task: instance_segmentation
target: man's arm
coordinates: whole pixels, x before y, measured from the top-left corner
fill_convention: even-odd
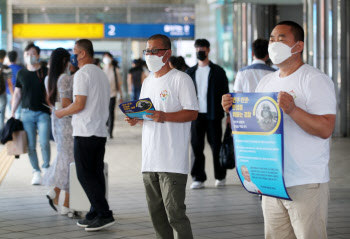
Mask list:
[[[289,94],[285,92],[280,92],[278,95],[278,104],[280,108],[282,108],[283,112],[290,116],[296,124],[300,127],[306,132],[312,135],[325,139],[329,138],[331,136],[334,129],[335,125],[336,116],[332,114],[320,115],[310,114],[295,105],[294,98]]]
[[[175,122],[182,123],[196,120],[198,115],[198,111],[192,110],[182,110],[177,112],[173,112],[169,113],[160,111],[147,110],[146,112],[151,113],[153,113],[153,115],[147,115],[147,117],[152,119],[153,121],[158,122]]]
[[[118,86],[116,86],[120,95],[120,99],[119,103],[123,103],[123,99],[122,86],[122,80],[120,72],[118,68],[116,68],[117,78],[118,80],[119,78],[118,82]]]
[[[14,117],[15,115],[15,113],[21,101],[21,88],[15,87],[15,89],[14,94],[12,98],[11,113],[11,117]]]
[[[132,92],[132,75],[129,73],[128,72],[127,78],[128,92],[130,96]]]
[[[223,90],[222,95],[225,94],[229,93],[229,85],[227,76],[225,70],[223,70],[223,74],[222,77],[224,86]]]
[[[7,80],[8,88],[10,92],[11,95],[15,94],[14,93],[13,87],[12,78],[8,78]]]
[[[84,109],[86,104],[87,96],[81,95],[75,95],[75,101],[66,108],[65,108],[58,110],[55,111],[55,114],[57,118],[61,118],[65,116],[72,115],[78,113]]]

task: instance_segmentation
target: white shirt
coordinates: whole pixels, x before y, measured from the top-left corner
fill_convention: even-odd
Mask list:
[[[168,172],[185,174],[189,174],[189,145],[191,122],[179,123],[169,122],[159,123],[152,121],[148,121],[144,120],[143,124],[142,141],[142,172]],[[173,69],[162,77],[155,78],[153,74],[147,77],[143,83],[140,95],[140,99],[145,98],[150,98],[153,103],[156,110],[167,112],[177,112],[183,110],[198,110],[198,104],[194,85],[192,80],[187,74],[175,69]]]
[[[328,167],[329,157],[329,138],[325,139],[309,134],[302,129],[286,114],[284,114],[284,177],[286,186],[289,187],[299,185],[315,183],[325,183],[329,181],[329,171]],[[268,75],[262,79],[255,92],[275,92],[284,91],[290,94],[294,97],[295,104],[302,109],[310,114],[321,115],[332,114],[336,114],[336,100],[335,96],[334,85],[330,78],[319,70],[309,65],[305,64],[294,73],[286,77],[280,78],[279,71]]]
[[[256,87],[261,79],[266,75],[271,73],[275,71],[276,70],[272,68],[265,64],[265,62],[261,60],[257,59],[255,59],[250,66],[243,68],[237,73],[234,84],[234,91],[237,92],[249,93],[250,92],[255,92]]]
[[[198,66],[197,71],[196,69],[195,77],[197,89],[197,93],[199,105],[199,113],[207,113],[207,99],[208,85],[210,68],[208,64],[207,66],[202,67]]]
[[[259,191],[258,187],[251,181],[244,180],[243,184],[244,186],[248,191],[258,193]]]
[[[108,119],[109,113],[110,90],[109,83],[107,76],[100,68],[93,64],[86,64],[74,75],[73,91],[74,101],[76,95],[87,96],[86,104],[84,109],[78,113],[73,115],[72,121],[73,131],[73,136],[77,136],[90,137],[90,136],[107,137],[108,133],[106,123]]]
[[[113,66],[109,67],[110,66],[105,66],[103,69],[103,70],[106,74],[108,78],[110,86],[110,91],[111,89],[110,96],[112,98],[117,96],[117,88],[116,83],[115,76],[113,68]],[[118,82],[119,84],[121,79],[120,75],[120,72],[118,68],[116,68],[116,74],[117,76]]]

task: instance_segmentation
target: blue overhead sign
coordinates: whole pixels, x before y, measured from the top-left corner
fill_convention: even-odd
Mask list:
[[[105,38],[148,38],[153,35],[158,34],[162,34],[167,36],[171,38],[194,38],[194,24],[115,24],[104,24],[104,34]]]

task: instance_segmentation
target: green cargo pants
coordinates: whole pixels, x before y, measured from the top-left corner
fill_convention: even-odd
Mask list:
[[[176,239],[193,239],[192,231],[190,221],[186,215],[185,194],[187,179],[187,174],[171,173],[143,172],[143,178],[149,211],[154,228],[156,232],[157,239],[170,239],[174,238],[174,230]]]

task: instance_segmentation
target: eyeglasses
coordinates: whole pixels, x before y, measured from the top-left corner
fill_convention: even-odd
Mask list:
[[[154,54],[158,54],[160,52],[158,51],[165,50],[170,50],[168,49],[150,49],[152,50],[147,49],[145,50],[143,50],[143,54],[145,55],[149,55],[150,53]]]

